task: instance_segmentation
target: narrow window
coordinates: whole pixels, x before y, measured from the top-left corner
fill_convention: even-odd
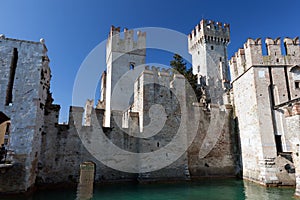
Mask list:
[[[295,84],[295,89],[300,89],[300,82],[298,81],[296,81]]]
[[[6,127],[6,131],[5,135],[9,135],[10,125],[10,123],[7,123]]]
[[[42,68],[41,73],[41,80],[45,80],[44,72]]]
[[[138,77],[137,82],[137,89],[139,93],[140,91],[140,79]]]
[[[277,153],[279,153],[283,152],[282,145],[281,135],[275,135],[275,140],[277,151]]]
[[[4,143],[7,147],[8,146],[9,140],[10,129],[10,125],[9,121],[6,125],[6,129],[4,137]]]
[[[211,46],[211,50],[214,50],[214,46]]]
[[[290,71],[291,73],[292,71],[292,75],[294,82],[295,89],[300,89],[300,67],[298,66],[293,67]]]
[[[10,69],[9,79],[6,92],[6,100],[5,105],[7,105],[8,106],[11,102],[12,104],[12,97],[13,87],[15,75],[17,65],[18,57],[18,53],[17,48],[14,48],[13,50],[11,62]]]
[[[134,70],[134,63],[130,63],[130,67],[129,68],[130,70]]]

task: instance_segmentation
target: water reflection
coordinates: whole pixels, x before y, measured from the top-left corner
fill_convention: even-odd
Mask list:
[[[245,197],[246,200],[288,200],[295,199],[293,196],[293,192],[294,188],[286,188],[270,187],[266,187],[258,185],[254,183],[248,181],[244,181],[244,185]]]
[[[81,178],[78,186],[77,197],[74,188],[64,188],[48,190],[38,190],[33,196],[29,197],[24,196],[16,198],[10,198],[7,200],[75,200],[73,199],[82,200],[92,199],[111,200],[192,200],[197,200],[201,199],[210,200],[287,200],[294,199],[293,196],[295,189],[293,188],[268,188],[246,181],[235,179],[217,179],[201,180],[190,182],[159,184],[130,184],[130,183],[106,185],[99,185],[94,187],[94,194],[93,191],[93,185],[92,181],[94,177],[93,168],[89,168],[88,166],[82,166]],[[3,200],[3,198],[0,194],[0,199]]]
[[[201,180],[187,183],[161,184],[132,185],[128,184],[120,185],[103,185],[100,187],[96,187],[94,195],[95,199],[108,200],[114,199],[131,200],[137,200],[141,199],[146,200],[164,200],[168,199],[177,200],[197,200],[201,199],[214,200],[282,200],[289,200],[293,199],[294,188],[268,188],[246,181],[234,179],[210,179],[208,180]]]

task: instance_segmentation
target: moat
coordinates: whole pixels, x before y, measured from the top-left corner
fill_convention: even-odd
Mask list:
[[[198,199],[221,200],[244,200],[242,199],[251,200],[287,200],[294,199],[294,188],[271,188],[265,187],[245,181],[234,179],[215,179],[213,180],[201,180],[193,182],[182,183],[150,184],[126,184],[104,185],[99,185],[95,186],[92,200],[93,199],[110,200],[118,199],[119,200],[171,200],[194,200]],[[9,200],[41,200],[39,199],[48,200],[52,199],[61,200],[72,200],[76,199],[76,189],[56,189],[54,190],[41,190],[36,192],[33,196],[27,197],[9,198]]]

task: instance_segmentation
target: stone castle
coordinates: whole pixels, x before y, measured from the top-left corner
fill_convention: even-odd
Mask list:
[[[190,96],[190,89],[185,78],[169,69],[145,66],[146,48],[146,33],[138,31],[136,40],[133,30],[124,29],[124,37],[121,37],[120,28],[111,27],[107,41],[106,54],[107,69],[101,76],[101,97],[95,108],[93,100],[88,100],[84,108],[71,106],[68,124],[58,124],[60,106],[54,104],[50,91],[51,72],[45,44],[43,39],[39,42],[33,42],[7,38],[3,35],[0,36],[0,92],[0,144],[4,144],[7,151],[0,165],[0,193],[15,193],[26,192],[36,186],[63,183],[78,183],[81,163],[92,162],[95,167],[94,182],[140,181],[188,180],[205,177],[222,177],[242,175],[243,178],[268,186],[296,185],[296,195],[300,195],[300,161],[299,157],[300,131],[300,53],[299,38],[284,38],[285,56],[281,51],[281,39],[266,39],[268,55],[263,55],[261,39],[249,39],[228,63],[227,48],[230,41],[230,25],[217,22],[202,20],[188,36],[188,49],[192,57],[193,73],[198,75],[198,84],[203,92],[200,102]],[[94,141],[102,130],[106,137],[116,146],[135,155],[146,155],[146,157],[132,156],[125,162],[134,163],[138,172],[134,173],[109,167],[111,163],[119,162],[119,154],[110,157],[106,157],[83,144],[82,138],[87,141]],[[187,144],[191,136],[193,139],[188,149],[167,166],[151,171],[147,160],[152,160],[147,155],[166,147],[175,138],[179,138],[179,144]],[[169,161],[177,147],[171,147],[171,151],[159,157],[162,162]],[[128,86],[126,76],[135,73],[137,78]],[[131,93],[129,98],[114,98],[116,93]],[[158,133],[153,135],[153,123],[158,123]],[[216,116],[223,119],[221,123],[216,120]],[[179,129],[181,137],[176,136]]]

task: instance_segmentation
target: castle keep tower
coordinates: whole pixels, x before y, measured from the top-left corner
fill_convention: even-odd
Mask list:
[[[124,29],[124,37],[122,40],[120,37],[120,27],[116,28],[112,25],[107,42],[106,51],[107,74],[106,77],[105,113],[104,126],[110,127],[110,122],[111,110],[119,109],[111,107],[111,97],[114,87],[118,81],[126,72],[130,70],[134,70],[134,67],[141,65],[145,63],[146,49],[146,33],[141,32],[137,31],[137,41],[134,40],[134,31],[132,30]],[[129,106],[129,102],[119,102],[118,106],[122,108],[126,108]]]
[[[223,24],[219,22],[209,21],[203,19],[188,36],[188,44],[189,52],[192,56],[193,74],[198,74],[198,84],[205,90],[205,94],[207,103],[222,105],[223,103],[223,96],[224,92],[229,88],[229,75],[227,61],[227,46],[230,40],[230,33],[229,24]]]

